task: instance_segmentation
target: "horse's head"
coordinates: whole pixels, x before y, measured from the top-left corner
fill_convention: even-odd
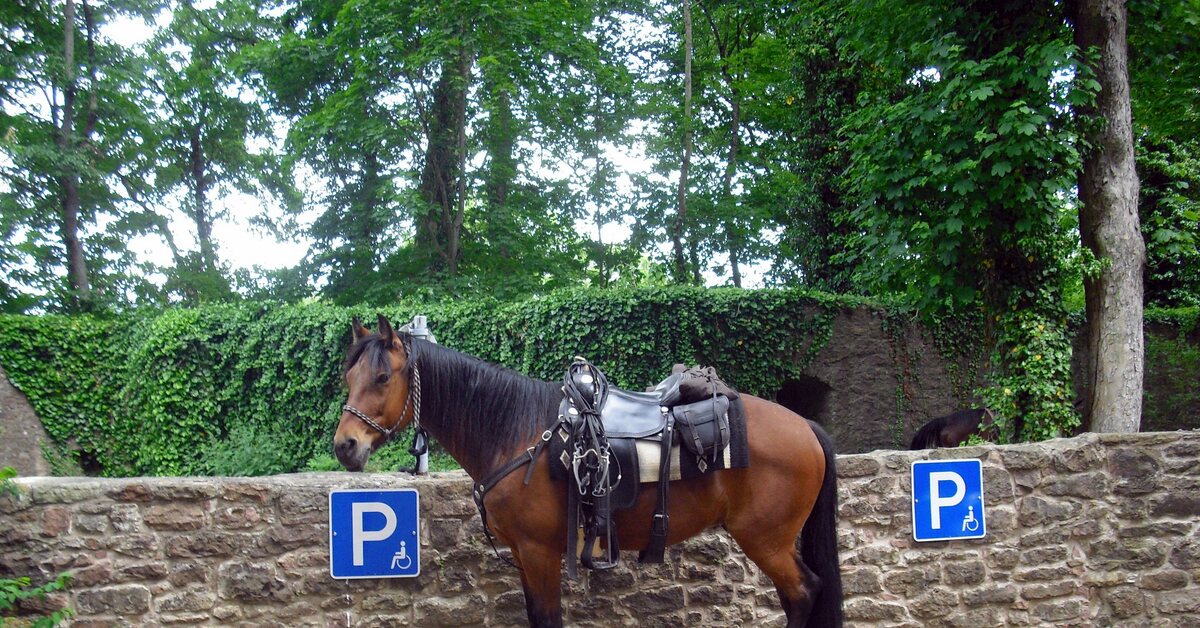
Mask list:
[[[334,452],[341,464],[349,471],[361,471],[372,453],[408,424],[413,418],[416,408],[410,398],[411,382],[408,358],[410,345],[394,332],[388,320],[382,314],[378,319],[378,333],[371,333],[365,329],[357,317],[353,319],[352,328],[354,341],[347,354],[344,376],[349,392],[334,438]]]

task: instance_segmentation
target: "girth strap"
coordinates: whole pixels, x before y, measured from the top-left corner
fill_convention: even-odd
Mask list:
[[[674,413],[666,412],[666,423],[662,435],[660,463],[660,474],[658,482],[658,500],[655,513],[652,520],[651,529],[648,544],[639,555],[639,563],[659,563],[663,562],[667,541],[669,518],[668,511],[668,492],[670,476],[670,458],[674,434]]]

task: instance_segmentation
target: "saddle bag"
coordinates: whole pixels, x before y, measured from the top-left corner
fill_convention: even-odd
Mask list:
[[[728,414],[730,399],[722,395],[717,395],[701,401],[674,407],[672,411],[679,440],[684,448],[700,459],[710,463],[715,462],[729,444],[730,440],[730,428]]]

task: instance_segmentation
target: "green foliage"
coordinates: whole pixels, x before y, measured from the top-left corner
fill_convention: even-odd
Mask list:
[[[21,493],[19,486],[12,481],[17,475],[15,468],[8,466],[0,467],[0,495],[8,494],[11,497],[18,497]]]
[[[1200,415],[1200,392],[1195,384],[1200,378],[1200,307],[1172,309],[1153,309],[1146,312],[1147,328],[1154,331],[1146,335],[1146,364],[1144,376],[1148,386],[1143,405],[1143,431],[1161,431],[1197,428]]]
[[[32,599],[43,599],[51,593],[64,590],[69,586],[72,577],[68,574],[61,574],[54,580],[39,586],[32,586],[30,578],[26,577],[8,578],[0,578],[0,614],[6,614],[14,610],[21,601]],[[49,616],[37,617],[28,624],[34,628],[52,628],[73,616],[73,612],[69,607],[53,612]],[[4,615],[0,615],[0,624],[7,625],[10,618]]]
[[[843,256],[856,268],[857,282],[875,293],[902,294],[931,324],[942,316],[983,318],[979,347],[993,355],[984,374],[991,387],[978,393],[1005,421],[1005,438],[1023,440],[1065,433],[1077,423],[1069,400],[1070,354],[1063,297],[1085,260],[1077,240],[1074,188],[1081,161],[1077,122],[1070,113],[1093,98],[1098,86],[1086,71],[1056,9],[1033,1],[998,13],[986,8],[932,0],[909,4],[888,19],[878,34],[860,28],[860,39],[848,44],[849,52],[886,60],[880,72],[893,78],[867,91],[845,127],[853,154],[847,176],[849,188],[861,201],[847,216],[859,234]],[[864,25],[888,7],[866,2],[856,13]]]
[[[344,396],[340,366],[350,339],[349,322],[354,314],[370,318],[377,310],[316,304],[278,305],[243,303],[128,315],[117,318],[0,316],[0,361],[14,383],[26,394],[57,446],[69,445],[87,472],[107,475],[256,474],[330,468],[329,445]],[[794,290],[746,291],[732,289],[658,288],[597,291],[569,290],[519,302],[410,303],[381,310],[397,322],[427,314],[441,343],[542,379],[559,379],[574,355],[586,355],[604,369],[616,385],[636,389],[654,384],[677,362],[713,364],[731,384],[750,393],[772,396],[786,380],[798,377],[829,340],[833,319],[841,308],[868,305],[862,300]],[[412,468],[407,448],[411,435],[404,435],[377,455],[379,469]],[[451,464],[434,446],[434,469]]]
[[[998,342],[992,356],[992,363],[1002,365],[990,375],[990,385],[979,392],[986,405],[995,413],[1000,443],[1028,440],[1041,440],[1069,435],[1080,422],[1079,415],[1074,411],[1071,384],[1071,339],[1065,319],[1050,319],[1035,309],[1016,309],[997,317]]]
[[[1138,207],[1147,250],[1147,268],[1145,300],[1149,306],[1176,307],[1200,306],[1200,143],[1195,141],[1179,142],[1166,138],[1156,140],[1145,136],[1137,146],[1138,175],[1140,182]]]

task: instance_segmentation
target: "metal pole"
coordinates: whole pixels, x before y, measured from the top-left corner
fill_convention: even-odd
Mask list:
[[[415,315],[410,323],[401,328],[402,331],[406,331],[416,338],[421,338],[434,344],[438,344],[434,336],[427,326],[427,317],[423,315]],[[429,465],[428,452],[426,452],[417,457],[415,472],[418,476],[427,474]]]

